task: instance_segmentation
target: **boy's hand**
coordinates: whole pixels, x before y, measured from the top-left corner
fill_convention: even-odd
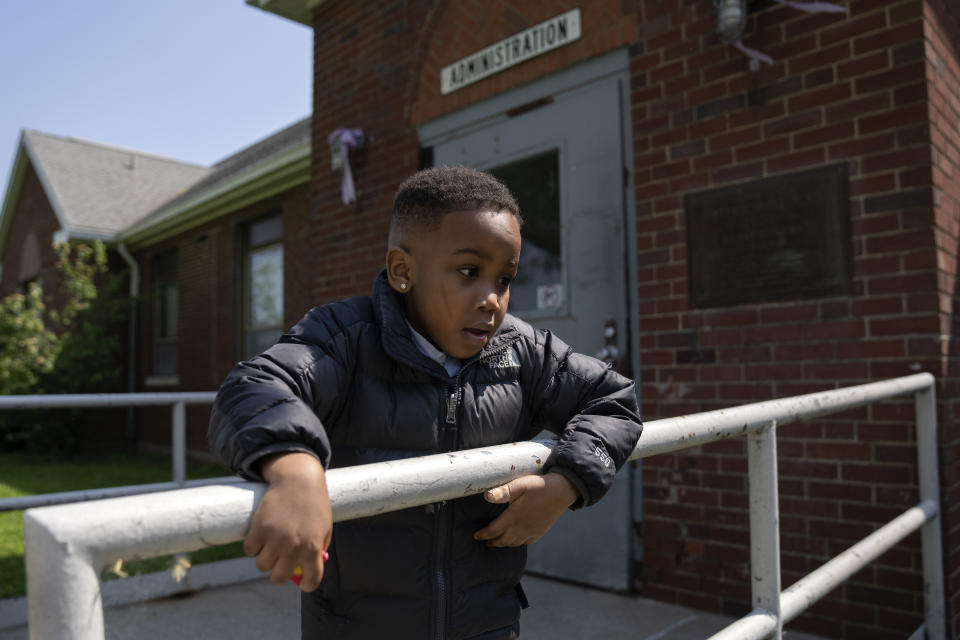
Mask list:
[[[331,541],[332,517],[323,467],[317,459],[308,454],[296,452],[268,456],[261,465],[261,472],[269,485],[253,516],[250,529],[244,540],[243,549],[248,556],[257,556],[256,565],[259,570],[270,573],[271,582],[283,584],[289,581],[296,567],[302,567],[302,578],[298,588],[305,592],[311,592],[319,586],[323,576],[323,553]]]
[[[487,501],[494,503],[510,503],[509,507],[488,525],[474,534],[475,540],[486,541],[489,546],[502,547],[529,545],[539,539],[553,524],[565,510],[577,500],[579,494],[575,488],[563,475],[551,472],[544,475],[529,475],[518,478],[505,485],[487,491],[484,496]]]

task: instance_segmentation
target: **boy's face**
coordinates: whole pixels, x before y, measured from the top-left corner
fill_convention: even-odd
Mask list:
[[[404,239],[407,249],[399,259],[408,261],[407,288],[398,290],[404,293],[407,316],[412,326],[448,355],[461,359],[469,358],[478,353],[500,326],[507,311],[509,299],[509,284],[516,275],[521,247],[521,236],[517,219],[507,211],[473,210],[452,212],[443,216],[438,228]],[[388,254],[388,268],[392,275],[398,272],[390,267],[391,254]]]

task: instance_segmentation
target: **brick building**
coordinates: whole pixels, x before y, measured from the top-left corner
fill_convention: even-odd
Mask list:
[[[314,28],[314,106],[307,144],[279,150],[261,186],[251,172],[214,177],[119,233],[138,259],[143,285],[176,292],[178,315],[168,318],[162,301],[142,310],[140,328],[140,388],[213,389],[235,359],[315,304],[366,292],[380,267],[392,196],[399,181],[423,165],[463,163],[493,171],[515,189],[527,219],[524,274],[510,309],[557,332],[585,353],[616,343],[620,367],[637,379],[647,420],[928,371],[938,378],[940,459],[949,638],[960,632],[960,426],[957,270],[960,208],[960,8],[950,0],[840,0],[844,13],[809,13],[769,0],[751,1],[743,44],[772,58],[759,64],[720,40],[712,0],[441,1],[256,0],[253,4]],[[731,441],[649,460],[625,473],[617,492],[569,526],[616,530],[598,546],[613,551],[599,575],[567,574],[537,544],[530,548],[534,568],[708,610],[739,614],[749,610],[749,550],[744,442]],[[911,404],[892,402],[782,429],[778,435],[784,587],[917,501]],[[831,637],[903,638],[920,624],[923,604],[918,535],[913,535],[794,623]],[[341,126],[363,129],[366,143],[349,157],[358,200],[343,205],[340,171],[332,169],[327,136]],[[200,411],[192,417],[191,444],[200,448],[205,420]],[[282,304],[270,295],[280,282],[275,266],[282,266]],[[145,438],[154,428],[142,417]]]
[[[294,273],[283,271],[284,249],[288,260],[302,261],[295,239],[280,242],[283,228],[305,226],[310,155],[310,122],[307,118],[207,168],[137,151],[32,131],[23,131],[0,217],[0,297],[22,290],[30,281],[40,281],[48,293],[58,290],[53,241],[101,240],[108,245],[112,269],[135,268],[131,292],[141,299],[128,330],[137,336],[132,360],[124,364],[134,373],[129,390],[139,391],[214,390],[233,364],[275,338],[308,307],[307,290]],[[145,448],[170,448],[169,410],[140,410],[135,423],[128,428]],[[199,455],[206,451],[205,428],[210,408],[200,406],[188,407],[188,448]],[[255,275],[250,268],[254,262],[261,270]]]
[[[378,266],[392,193],[397,182],[422,164],[462,162],[516,176],[530,170],[537,185],[554,188],[550,170],[530,166],[556,148],[561,224],[569,299],[555,309],[534,308],[530,317],[554,324],[581,350],[594,353],[602,344],[599,328],[612,318],[640,383],[644,417],[652,419],[924,371],[938,376],[947,591],[953,630],[960,619],[960,480],[958,476],[956,265],[960,203],[960,56],[957,6],[942,0],[851,0],[842,14],[811,14],[772,2],[752,2],[743,44],[769,55],[774,63],[752,68],[744,54],[718,40],[716,6],[708,0],[552,2],[316,2],[271,0],[258,5],[314,27],[316,43],[311,204],[312,264],[326,263],[309,284],[316,302],[365,291]],[[891,403],[783,430],[779,436],[785,586],[916,501],[915,468],[909,405]],[[749,599],[744,444],[735,440],[643,463],[634,584],[645,595],[711,610],[743,612]],[[917,626],[922,605],[916,535],[815,607],[796,625],[835,637],[901,637]],[[758,228],[759,239],[776,246],[780,224],[799,240],[807,226],[815,227],[804,255],[755,252],[754,260],[770,259],[796,293],[737,270],[735,232]],[[339,204],[338,177],[326,163],[325,135],[339,126],[361,127],[370,140],[354,167],[360,202],[346,209]],[[580,37],[511,66],[506,62],[518,37],[549,43],[549,22],[579,8]],[[736,188],[761,204],[727,222],[700,215]],[[803,200],[810,185],[830,197],[793,212],[780,198]],[[613,263],[577,264],[599,247],[614,256]],[[616,283],[592,297],[597,270]],[[728,275],[719,292],[704,287],[715,270]],[[586,330],[550,313],[591,319]],[[630,233],[592,234],[590,222]],[[607,144],[602,123],[617,129],[618,144]],[[822,248],[827,271],[813,269]],[[619,206],[624,216],[602,217]]]
[[[205,168],[141,152],[27,130],[21,133],[0,218],[0,297],[18,291],[27,282],[37,280],[52,286],[56,279],[53,240],[102,240],[111,243],[119,232],[206,173]]]

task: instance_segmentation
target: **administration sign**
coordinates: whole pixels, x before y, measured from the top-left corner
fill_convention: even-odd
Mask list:
[[[534,57],[573,42],[581,37],[581,17],[579,8],[557,16],[507,38],[443,68],[441,72],[441,93],[447,94]]]

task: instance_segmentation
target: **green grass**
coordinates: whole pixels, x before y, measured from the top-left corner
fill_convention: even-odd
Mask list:
[[[14,497],[46,493],[170,481],[171,477],[171,461],[169,455],[150,454],[116,455],[100,458],[63,461],[25,454],[0,454],[0,498]],[[22,596],[25,592],[22,511],[0,512],[0,599]],[[208,548],[188,554],[189,561],[194,564],[242,556],[241,542]],[[172,566],[172,556],[124,563],[122,570],[131,575],[163,570]],[[224,468],[212,464],[187,462],[187,478],[192,479],[230,475]],[[103,572],[102,578],[106,580],[118,577],[108,569]]]

